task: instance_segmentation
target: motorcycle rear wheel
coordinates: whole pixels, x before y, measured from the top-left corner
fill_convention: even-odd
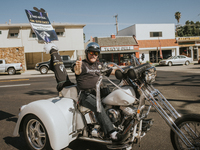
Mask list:
[[[40,119],[36,116],[34,115],[30,115],[26,117],[23,124],[23,129],[24,137],[26,141],[27,144],[31,150],[52,150],[52,148],[51,148],[48,136],[48,134],[44,125]]]
[[[190,115],[185,115],[180,118],[179,118],[175,120],[175,123],[184,134],[194,146],[196,148],[188,147],[186,146],[178,136],[179,135],[175,134],[173,130],[172,129],[170,134],[171,136],[171,141],[173,146],[175,150],[190,150],[188,149],[196,150],[200,150],[200,115],[194,114],[188,114]],[[191,128],[188,128],[188,124],[189,126]],[[191,130],[192,128],[192,132]]]

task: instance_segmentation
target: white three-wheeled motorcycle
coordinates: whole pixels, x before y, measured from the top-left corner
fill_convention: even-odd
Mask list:
[[[149,64],[142,64],[144,65],[130,66],[125,69],[119,68],[114,75],[121,81],[119,85],[117,85],[104,75],[105,69],[102,69],[102,71],[96,86],[97,108],[100,114],[100,103],[102,103],[116,130],[122,134],[124,138],[118,143],[113,142],[108,136],[104,134],[101,128],[96,120],[93,112],[86,108],[79,105],[78,103],[79,95],[76,86],[65,87],[61,92],[63,96],[44,100],[35,101],[21,107],[17,123],[14,132],[14,136],[18,136],[19,132],[23,132],[27,145],[33,150],[45,149],[47,150],[51,149],[58,150],[65,148],[75,139],[79,139],[98,142],[104,144],[106,144],[109,149],[132,149],[132,145],[135,143],[140,142],[141,138],[147,133],[153,123],[153,120],[147,118],[151,108],[154,107],[155,109],[171,128],[171,141],[174,148],[178,150],[186,149],[199,150],[200,148],[200,115],[187,115],[181,116],[160,92],[151,85],[155,81],[156,73],[156,69]],[[100,85],[103,79],[105,78],[115,86],[112,92],[102,99],[100,97]]]

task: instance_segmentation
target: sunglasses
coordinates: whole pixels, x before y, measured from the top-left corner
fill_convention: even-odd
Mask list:
[[[100,54],[97,52],[90,51],[89,54],[92,55],[98,56]]]

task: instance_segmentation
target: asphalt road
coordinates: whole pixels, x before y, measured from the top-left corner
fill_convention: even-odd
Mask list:
[[[28,149],[24,141],[23,137],[13,137],[12,135],[17,119],[18,110],[20,106],[24,105],[36,100],[45,99],[53,97],[58,96],[58,94],[55,88],[56,86],[56,82],[53,73],[49,73],[48,75],[40,75],[39,72],[29,71],[29,73],[19,74],[14,76],[4,75],[0,74],[0,146],[0,150],[26,150]],[[187,66],[157,67],[157,78],[154,84],[155,87],[160,90],[163,94],[176,109],[182,114],[192,113],[196,113],[200,114],[199,108],[200,106],[200,65],[192,65]],[[134,146],[134,149],[143,150],[169,150],[173,149],[170,140],[170,128],[166,124],[164,120],[152,109],[149,117],[154,118],[154,124],[151,129],[143,139],[142,139],[140,148],[138,144]],[[70,144],[68,148],[65,148],[65,150],[101,150],[103,149],[107,150],[105,146],[97,143],[77,140]],[[70,73],[70,79],[74,80],[74,75]]]

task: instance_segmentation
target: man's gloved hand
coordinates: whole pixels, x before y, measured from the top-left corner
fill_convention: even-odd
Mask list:
[[[49,54],[52,49],[59,51],[57,50],[59,50],[57,46],[53,43],[49,43],[45,44],[44,48],[44,52],[47,54]]]
[[[74,68],[75,74],[77,75],[81,74],[82,71],[81,66],[82,68],[82,61],[81,57],[78,58],[80,59],[76,61],[76,64]]]

